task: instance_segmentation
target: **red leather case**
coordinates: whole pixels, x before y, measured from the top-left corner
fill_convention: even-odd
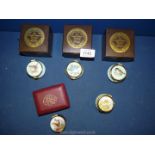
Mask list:
[[[64,84],[62,83],[63,84],[59,84],[49,87],[34,91],[33,94],[34,100],[35,102],[38,115],[42,115],[47,114],[53,112],[54,112],[65,109],[70,107],[69,98],[67,94],[67,92]]]

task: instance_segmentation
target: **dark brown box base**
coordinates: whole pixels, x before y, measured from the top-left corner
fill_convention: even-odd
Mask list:
[[[117,60],[122,61],[130,61],[134,60],[135,55],[134,44],[134,32],[132,30],[118,29],[112,29],[110,28],[106,30],[106,51],[103,51],[103,58],[104,60],[117,61]]]
[[[20,39],[19,50],[21,55],[32,56],[51,56],[51,52],[52,42],[51,44],[52,39],[52,35],[51,28],[49,26],[45,25],[36,25],[26,24],[28,25],[23,25],[21,30]]]
[[[65,25],[64,27],[64,31],[63,48],[63,56],[66,57],[79,57],[80,55],[80,49],[82,48],[87,49],[91,49],[92,39],[92,26],[86,25]]]

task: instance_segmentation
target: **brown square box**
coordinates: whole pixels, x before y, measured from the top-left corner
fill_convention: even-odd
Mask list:
[[[104,58],[110,60],[129,60],[129,61],[134,59],[135,55],[134,46],[134,31],[125,29],[116,29],[108,28],[106,31],[106,50],[104,53]]]
[[[38,56],[51,56],[51,40],[52,38],[51,33],[52,35],[50,27],[47,25],[36,25],[26,24],[28,25],[23,25],[21,29],[20,38],[19,50],[21,55]]]
[[[63,48],[63,55],[66,56],[72,56],[79,57],[80,55],[80,50],[81,48],[86,49],[91,49],[92,43],[92,26],[88,25],[65,25],[64,27],[64,31]]]

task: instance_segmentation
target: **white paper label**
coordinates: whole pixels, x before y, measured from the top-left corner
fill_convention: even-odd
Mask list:
[[[80,52],[80,57],[87,58],[94,58],[95,56],[95,50],[93,49],[81,49]]]

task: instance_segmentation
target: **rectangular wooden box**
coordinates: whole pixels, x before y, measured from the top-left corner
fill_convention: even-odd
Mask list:
[[[133,60],[135,56],[134,41],[134,31],[130,30],[122,29],[114,29],[108,28],[106,31],[106,50],[104,53],[103,51],[104,59],[111,60]]]
[[[21,55],[44,56],[51,56],[51,43],[52,35],[50,27],[47,25],[23,25],[21,31],[20,35],[20,39],[19,50]]]
[[[92,43],[92,26],[88,25],[66,25],[64,26],[64,30],[63,47],[63,55],[66,56],[72,56],[79,57],[80,55],[80,50],[81,48],[86,49],[91,49]]]

